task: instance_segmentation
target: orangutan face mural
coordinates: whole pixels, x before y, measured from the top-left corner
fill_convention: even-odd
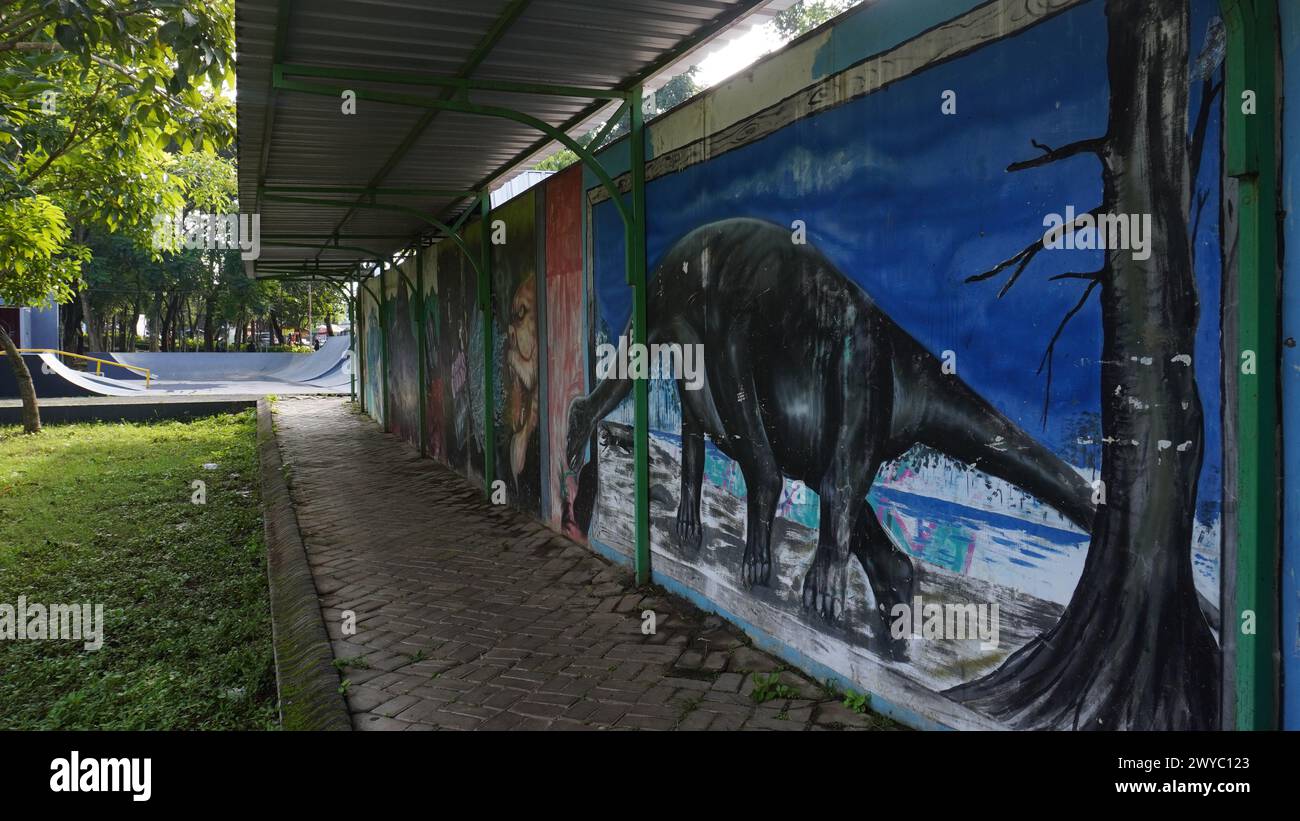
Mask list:
[[[506,354],[507,374],[506,394],[507,398],[506,419],[510,432],[509,448],[511,473],[517,485],[526,464],[530,439],[537,431],[539,422],[536,354],[537,348],[535,278],[530,272],[515,290],[510,306],[510,318],[507,337],[508,343]]]

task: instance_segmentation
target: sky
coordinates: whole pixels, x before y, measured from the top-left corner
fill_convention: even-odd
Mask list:
[[[706,87],[711,87],[746,67],[764,55],[780,47],[784,43],[770,23],[753,27],[747,32],[706,58],[698,64],[697,82]]]

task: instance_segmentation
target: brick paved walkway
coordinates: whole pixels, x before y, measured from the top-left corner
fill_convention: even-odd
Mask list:
[[[346,700],[356,729],[799,729],[882,726],[881,718],[854,713],[808,678],[782,667],[776,659],[750,648],[741,632],[677,598],[632,590],[630,574],[520,513],[493,506],[459,476],[426,459],[339,399],[282,399],[275,406],[277,437],[338,667],[347,681]],[[641,635],[641,612],[656,612],[657,634]],[[341,612],[356,612],[356,635],[342,636]],[[780,693],[758,704],[752,690]]]

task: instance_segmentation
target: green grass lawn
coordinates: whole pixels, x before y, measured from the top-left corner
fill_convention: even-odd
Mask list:
[[[23,436],[16,427],[0,427],[0,603],[16,606],[21,595],[31,604],[103,604],[104,646],[92,652],[73,640],[0,640],[0,729],[247,729],[276,727],[276,696],[255,442],[255,415],[251,411],[188,422],[56,425],[35,436]],[[191,503],[193,480],[206,482],[206,504]]]

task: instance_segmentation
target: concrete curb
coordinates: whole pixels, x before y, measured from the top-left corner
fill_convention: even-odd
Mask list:
[[[275,663],[281,723],[285,730],[352,730],[351,722],[344,699],[338,691],[340,678],[332,663],[334,658],[285,476],[280,452],[275,439],[270,402],[263,398],[257,404],[257,435],[268,568]]]
[[[108,422],[127,421],[188,420],[223,413],[237,413],[255,406],[258,400],[256,396],[205,397],[153,395],[145,397],[42,398],[38,401],[43,425],[103,421]],[[22,422],[22,400],[0,399],[0,425],[16,425]]]

